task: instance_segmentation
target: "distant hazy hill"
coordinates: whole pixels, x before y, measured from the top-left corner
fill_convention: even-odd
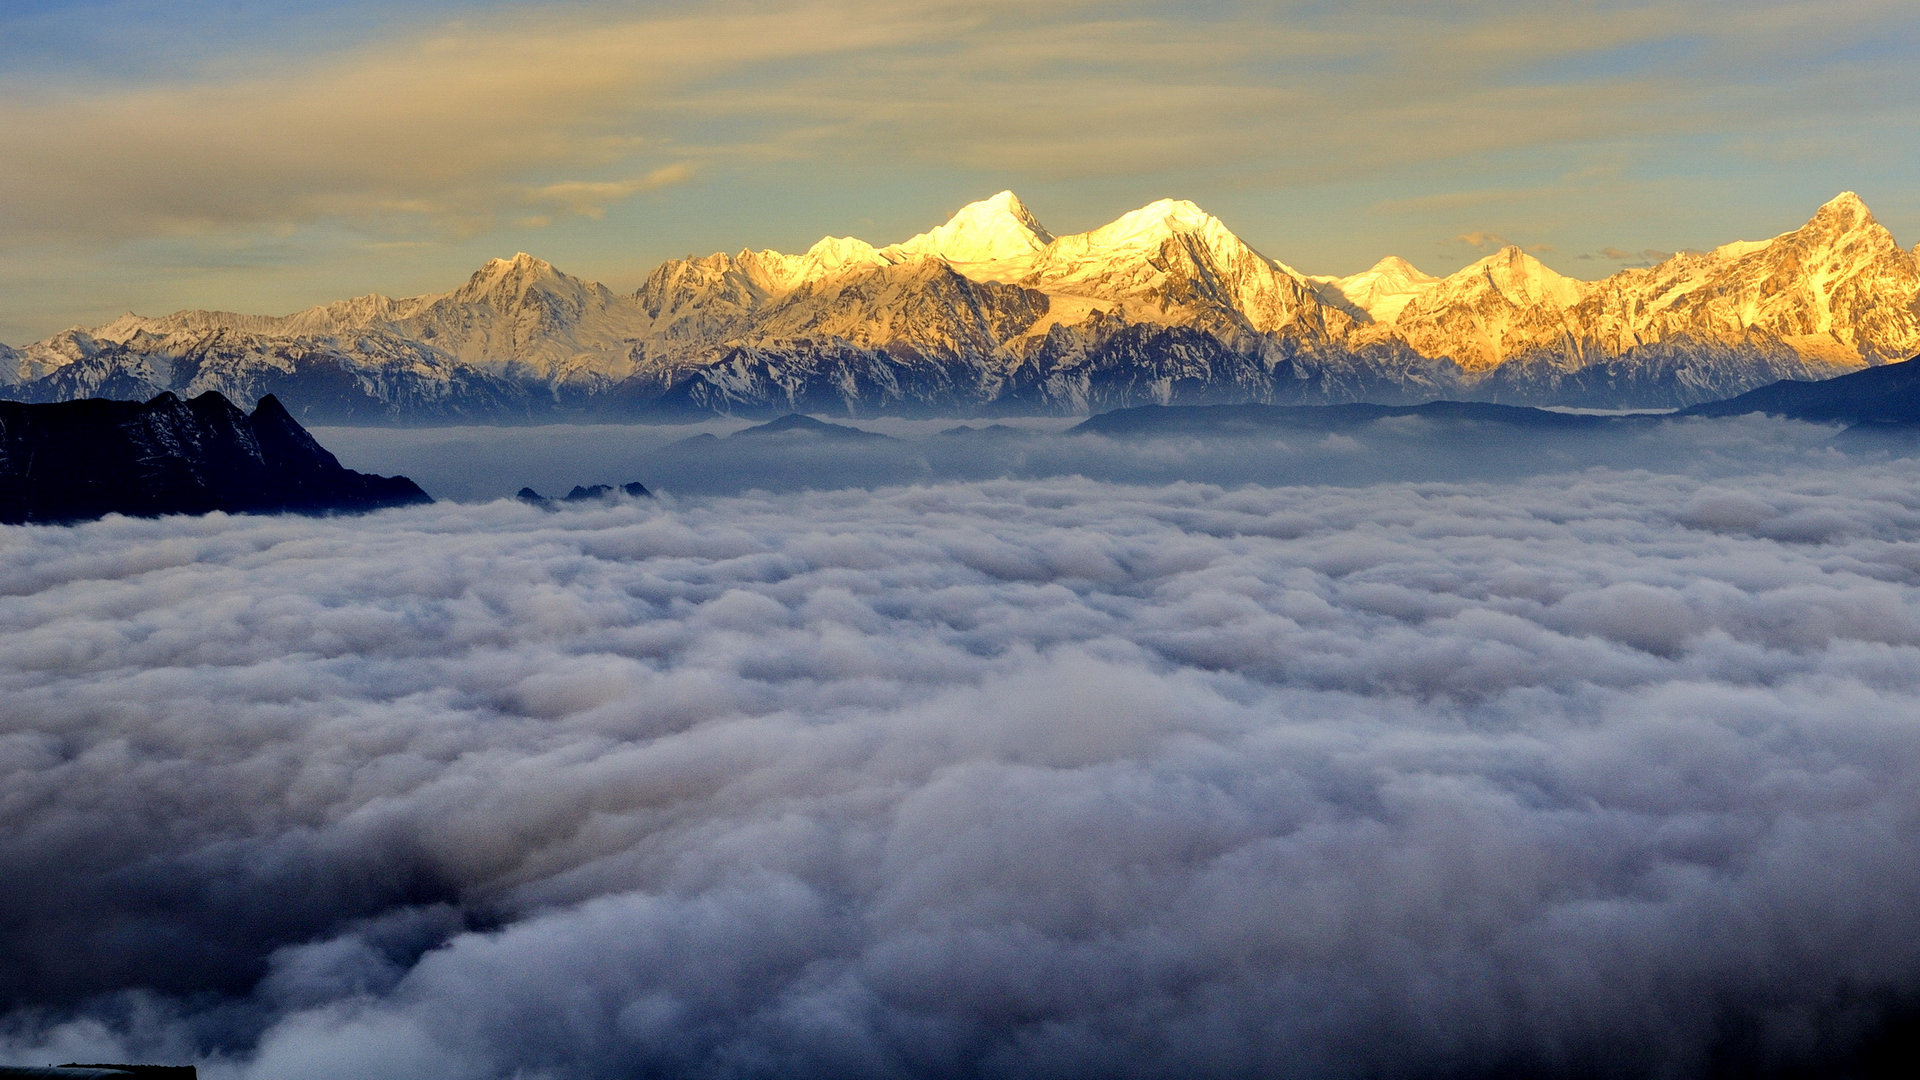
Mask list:
[[[1698,405],[1684,411],[1689,415],[1720,416],[1762,413],[1809,421],[1860,424],[1920,424],[1920,364],[1909,362],[1864,370],[1820,382],[1780,381],[1725,400]]]
[[[352,422],[522,419],[567,410],[630,415],[673,413],[1084,413],[1142,404],[1412,402],[1443,399],[1614,407],[1677,407],[1722,398],[1781,380],[1820,380],[1920,353],[1920,265],[1850,192],[1829,201],[1802,226],[1768,240],[1733,243],[1589,282],[1567,277],[1511,246],[1443,278],[1393,256],[1352,277],[1311,276],[1258,252],[1194,203],[1162,199],[1087,233],[1056,237],[1009,191],[962,208],[945,224],[886,248],[850,238],[826,238],[802,254],[752,250],[667,261],[632,295],[573,277],[528,254],[489,262],[453,291],[400,299],[368,295],[278,317],[189,310],[153,319],[133,315],[0,353],[0,386],[11,396],[40,401],[217,391],[244,403],[275,393],[300,417]]]
[[[1394,417],[1414,417],[1451,423],[1479,423],[1534,430],[1592,430],[1610,425],[1623,418],[1552,411],[1538,408],[1475,402],[1442,401],[1400,406],[1364,403],[1324,406],[1272,406],[1255,404],[1200,406],[1144,406],[1113,411],[1090,418],[1076,426],[1073,431],[1111,435],[1132,434],[1223,434],[1277,427],[1310,430],[1339,431]]]

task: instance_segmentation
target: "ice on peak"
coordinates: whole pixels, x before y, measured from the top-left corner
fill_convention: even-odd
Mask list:
[[[1509,244],[1457,272],[1445,280],[1449,283],[1484,281],[1512,302],[1523,304],[1549,302],[1569,307],[1579,299],[1583,282],[1558,273],[1516,245]]]
[[[964,206],[944,224],[887,249],[887,253],[905,256],[934,256],[956,263],[1000,262],[1028,258],[1046,247],[1054,238],[1011,191],[1003,191],[993,196]]]
[[[1364,310],[1375,322],[1390,323],[1419,295],[1437,285],[1441,279],[1421,271],[1403,258],[1389,254],[1367,270],[1349,277],[1320,279],[1335,289],[1350,303]]]
[[[1050,235],[1013,191],[1004,190],[986,199],[975,201],[962,208],[948,221],[949,225],[965,221],[1001,222],[1011,221],[1051,239]]]
[[[1821,206],[1804,228],[1844,232],[1873,227],[1878,225],[1866,204],[1857,194],[1851,191],[1844,191]]]
[[[1422,271],[1401,256],[1389,255],[1384,257],[1361,275],[1354,275],[1355,279],[1368,274],[1380,278],[1391,278],[1402,279],[1412,282],[1432,282],[1440,279]]]
[[[824,266],[838,266],[855,263],[878,262],[874,248],[865,241],[854,237],[839,237],[827,236],[818,241],[808,249],[806,256]]]
[[[102,326],[93,329],[95,333],[111,340],[123,340],[146,328],[154,321],[129,310]],[[66,333],[82,332],[80,327],[72,327]]]
[[[1157,250],[1170,239],[1180,236],[1195,237],[1204,246],[1219,255],[1234,258],[1251,250],[1218,219],[1188,200],[1162,199],[1142,207],[1090,232],[1060,239],[1055,246],[1057,256],[1075,260],[1132,257]],[[1304,281],[1295,271],[1274,264],[1284,273]],[[1265,257],[1254,253],[1255,258],[1265,262]]]
[[[1720,245],[1712,249],[1708,254],[1712,257],[1720,260],[1729,261],[1737,260],[1755,252],[1763,250],[1771,246],[1772,241],[1762,240],[1760,241],[1736,241]]]
[[[1155,201],[1142,208],[1136,213],[1161,217],[1169,221],[1197,224],[1212,220],[1212,216],[1190,200],[1164,198]]]
[[[559,272],[550,263],[524,252],[519,252],[510,259],[492,258],[472,275],[469,282],[469,288],[478,288],[513,279],[525,279],[559,277]]]
[[[1530,277],[1556,277],[1561,276],[1517,245],[1509,244],[1467,266],[1454,276],[1504,271]]]
[[[1158,238],[1177,233],[1205,231],[1210,227],[1224,228],[1218,220],[1190,200],[1160,199],[1123,216],[1095,231],[1095,235],[1103,235],[1113,241],[1137,238]]]
[[[868,243],[860,238],[827,236],[813,244],[802,256],[781,256],[778,266],[769,267],[772,282],[781,290],[794,288],[806,283],[840,277],[854,269],[886,265],[889,261]]]
[[[531,268],[543,271],[550,271],[554,269],[551,263],[523,251],[517,253],[510,259],[495,258],[488,261],[485,268],[512,269],[520,269]]]
[[[1841,237],[1862,231],[1885,231],[1874,218],[1863,200],[1854,191],[1843,191],[1823,204],[1801,227],[1766,240],[1733,242],[1717,246],[1707,254],[1718,260],[1735,261],[1754,255],[1771,251],[1778,245],[1808,244],[1823,246]]]

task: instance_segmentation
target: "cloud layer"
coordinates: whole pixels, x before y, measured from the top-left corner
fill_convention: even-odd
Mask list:
[[[506,502],[428,507],[353,519],[210,518],[7,529],[0,550],[0,879],[0,1044],[7,1058],[197,1057],[209,1077],[1026,1076],[1684,1075],[1842,1060],[1920,988],[1920,505],[1906,464],[1846,463],[1711,477],[1600,469],[1508,483],[1386,482],[1354,487],[1131,486],[1072,477],[613,504],[549,513]]]

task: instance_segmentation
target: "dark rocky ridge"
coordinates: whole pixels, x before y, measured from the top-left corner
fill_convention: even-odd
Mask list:
[[[43,405],[0,401],[0,523],[77,521],[117,513],[139,516],[219,511],[316,513],[367,510],[432,501],[408,478],[371,476],[346,469],[299,425],[273,395],[263,396],[250,416],[214,391],[186,401],[165,392],[145,402],[92,399]]]
[[[514,496],[523,502],[546,509],[555,509],[562,503],[611,502],[621,496],[634,499],[653,498],[652,493],[642,483],[634,481],[616,487],[608,484],[576,485],[564,496],[557,499],[542,495],[531,487],[523,487]]]
[[[1813,422],[1906,426],[1920,424],[1920,365],[1911,361],[1866,369],[1820,382],[1781,380],[1722,401],[1704,403],[1684,410],[1683,415],[1719,417],[1760,413]]]

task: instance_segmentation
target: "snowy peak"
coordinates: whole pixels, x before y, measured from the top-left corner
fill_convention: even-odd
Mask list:
[[[1381,280],[1392,280],[1411,283],[1436,281],[1440,279],[1420,270],[1404,258],[1394,255],[1389,255],[1380,260],[1361,276],[1369,276]]]
[[[1232,237],[1231,233],[1219,220],[1188,200],[1162,199],[1124,215],[1107,225],[1084,234],[1089,248],[1096,250],[1125,250],[1158,247],[1168,239],[1181,234],[1196,234],[1209,238]]]
[[[797,255],[770,249],[743,249],[736,254],[717,253],[668,261],[657,268],[634,296],[655,315],[659,306],[692,314],[694,308],[718,301],[738,314],[809,283],[890,265],[891,261],[864,240],[849,236],[825,236]]]
[[[935,256],[952,263],[990,263],[1031,258],[1055,239],[1012,191],[1003,191],[987,199],[974,202],[962,208],[943,225],[886,249],[886,254],[902,256]]]
[[[780,289],[792,289],[806,283],[833,277],[849,272],[888,265],[889,261],[867,242],[858,238],[828,236],[818,241],[801,256],[788,258],[777,284]]]
[[[523,251],[516,253],[511,259],[491,259],[485,266],[491,268],[531,271],[546,273],[555,272],[553,264]]]
[[[512,305],[535,292],[558,292],[576,295],[586,292],[589,284],[561,272],[544,260],[522,252],[509,259],[492,258],[472,274],[467,283],[449,297],[461,303],[481,303],[491,306]]]
[[[1364,311],[1376,322],[1392,323],[1410,302],[1443,280],[1421,271],[1403,258],[1389,255],[1367,270],[1349,277],[1316,279],[1333,287],[1347,302]]]
[[[754,336],[762,342],[835,339],[865,348],[886,348],[962,364],[997,354],[1007,340],[1028,330],[1050,307],[1045,295],[1002,283],[974,281],[940,258],[916,258],[862,272],[811,282],[769,304],[755,319]]]
[[[1862,199],[1854,192],[1844,191],[1823,205],[1801,227],[1766,240],[1731,242],[1717,246],[1703,255],[1710,262],[1730,263],[1756,256],[1764,260],[1778,259],[1783,252],[1822,249],[1849,245],[1863,240],[1873,246],[1890,249],[1898,247],[1890,233],[1877,222]],[[1699,263],[1703,256],[1696,253],[1683,253],[1668,261]]]
[[[1196,231],[1217,220],[1190,200],[1163,198],[1122,216],[1108,227],[1119,227],[1124,231],[1142,231],[1151,230],[1161,232]]]
[[[560,272],[550,263],[523,251],[508,259],[496,258],[489,260],[470,277],[469,284],[474,285],[508,280],[529,281],[558,276]]]
[[[1820,207],[1808,224],[1823,224],[1841,231],[1849,231],[1874,223],[1871,213],[1863,201],[1854,191],[1843,191]]]
[[[1799,229],[1778,239],[1794,241],[1811,249],[1837,249],[1864,245],[1880,251],[1896,248],[1896,243],[1888,230],[1878,223],[1863,201],[1854,192],[1844,192],[1818,209],[1810,220]]]
[[[1509,245],[1443,279],[1449,291],[1463,286],[1471,289],[1490,288],[1514,305],[1520,307],[1544,305],[1565,308],[1577,303],[1583,291],[1583,283],[1558,273],[1515,245]]]
[[[1043,279],[1082,280],[1115,273],[1132,272],[1151,263],[1175,241],[1193,255],[1203,255],[1218,267],[1253,263],[1294,277],[1298,276],[1255,252],[1216,218],[1190,201],[1163,199],[1131,212],[1100,228],[1056,239],[1036,260],[1036,276]]]
[[[467,283],[451,293],[418,297],[395,306],[383,326],[412,340],[426,343],[457,361],[488,372],[515,378],[535,378],[558,384],[572,379],[622,376],[631,368],[628,345],[645,331],[645,317],[636,304],[601,285],[562,272],[546,261],[520,252],[510,259],[491,259],[470,277]]]
[[[1920,310],[1915,293],[1920,291],[1920,268],[1854,192],[1843,192],[1818,209],[1803,227],[1756,246],[1711,271],[1714,295],[1737,299],[1739,324],[1778,337],[1799,352],[1841,366],[1856,365],[1864,359],[1900,360],[1920,349]]]
[[[817,241],[806,253],[806,257],[822,267],[836,267],[848,265],[881,265],[886,261],[878,257],[876,250],[865,241],[852,237],[829,237]]]
[[[1518,247],[1509,245],[1442,279],[1419,286],[1392,320],[1392,331],[1424,356],[1449,358],[1475,379],[1517,354],[1539,347],[1542,343],[1562,341],[1573,331],[1569,314],[1585,293],[1586,284],[1556,273]]]
[[[1190,201],[1163,198],[1089,232],[1058,238],[1034,259],[1031,271],[1019,284],[1055,295],[1066,295],[1117,307],[1127,319],[1200,328],[1226,335],[1286,333],[1320,341],[1343,332],[1359,313],[1324,301],[1307,278],[1253,250],[1219,220]]]

